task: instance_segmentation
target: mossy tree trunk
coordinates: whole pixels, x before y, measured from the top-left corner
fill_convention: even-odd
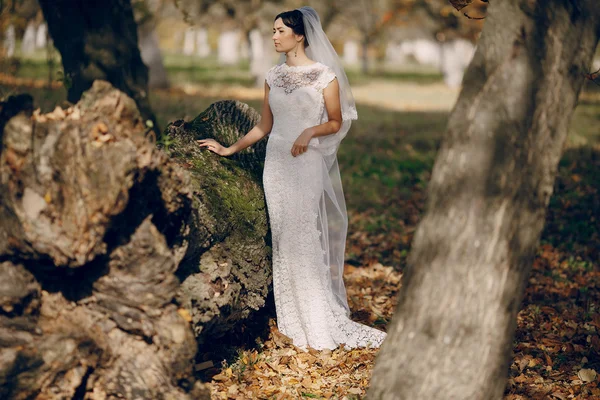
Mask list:
[[[450,117],[447,131],[437,157],[428,191],[427,210],[416,232],[396,310],[385,341],[376,360],[368,396],[374,399],[404,399],[425,400],[448,399],[501,399],[505,388],[518,310],[538,243],[570,120],[597,44],[600,31],[600,12],[595,1],[547,1],[507,0],[490,2],[489,11],[475,56],[464,78],[462,92]]]
[[[201,357],[196,346],[234,330],[264,307],[271,277],[265,205],[255,167],[244,169],[237,160],[225,160],[201,150],[192,140],[202,131],[184,128],[195,123],[172,126],[171,158],[145,138],[145,126],[133,100],[104,81],[97,81],[74,107],[42,115],[32,112],[30,98],[23,96],[3,104],[0,118],[2,137],[0,152],[0,346],[0,398],[24,399],[39,396],[47,398],[154,398],[193,399],[208,398],[208,392],[194,375],[194,361]],[[233,120],[246,121],[239,133],[257,119],[249,109],[242,113],[236,104]],[[205,112],[200,118],[206,126],[209,120]],[[220,129],[232,135],[236,128]]]
[[[182,285],[178,298],[192,313],[194,330],[200,344],[231,333],[240,320],[245,320],[265,306],[272,278],[270,245],[266,207],[261,183],[266,139],[230,158],[223,158],[196,144],[195,140],[201,138],[214,138],[223,144],[230,145],[246,133],[258,122],[259,116],[251,107],[236,101],[222,101],[214,104],[190,122],[177,121],[168,126],[163,136],[169,144],[167,150],[172,159],[189,171],[191,178],[190,188],[193,200],[192,216],[190,220],[189,247],[178,272]]]

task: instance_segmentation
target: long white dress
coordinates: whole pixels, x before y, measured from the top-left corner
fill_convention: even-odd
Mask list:
[[[311,147],[305,152],[295,157],[290,154],[294,142],[304,129],[318,125],[327,120],[322,90],[335,78],[334,72],[324,64],[318,62],[307,66],[289,66],[285,63],[273,67],[267,72],[266,81],[270,88],[269,103],[273,116],[273,126],[268,138],[263,175],[263,182],[272,235],[274,296],[276,308],[277,326],[280,332],[292,339],[294,344],[305,351],[308,345],[315,349],[334,349],[343,342],[347,348],[364,347],[379,347],[387,333],[371,327],[352,321],[347,308],[332,291],[331,274],[323,247],[322,226],[328,222],[321,219],[319,204],[325,200],[323,170],[327,167],[320,152]]]

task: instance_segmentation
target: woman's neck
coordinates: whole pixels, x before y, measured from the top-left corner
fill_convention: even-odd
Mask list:
[[[289,51],[286,55],[286,61],[285,61],[288,66],[300,66],[309,65],[314,63],[314,61],[309,59],[303,50],[298,49],[296,57],[294,54],[294,50]]]

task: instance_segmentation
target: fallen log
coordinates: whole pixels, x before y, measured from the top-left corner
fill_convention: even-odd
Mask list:
[[[0,398],[140,398],[209,399],[208,389],[194,376],[194,360],[198,359],[198,346],[224,336],[264,307],[271,280],[269,240],[264,200],[260,182],[260,150],[250,149],[236,158],[224,159],[200,149],[193,141],[201,134],[217,136],[225,131],[231,140],[257,118],[248,108],[244,118],[234,116],[245,108],[236,103],[216,104],[191,123],[171,124],[168,129],[170,144],[161,150],[146,138],[147,130],[132,99],[103,81],[97,81],[75,106],[45,114],[33,113],[28,101],[2,103],[0,125]],[[246,121],[237,125],[218,118],[211,124],[210,113],[232,110],[233,121]]]

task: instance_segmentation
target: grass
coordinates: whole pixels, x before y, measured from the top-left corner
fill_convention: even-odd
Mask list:
[[[195,56],[186,56],[179,54],[163,53],[163,61],[171,83],[178,85],[188,83],[209,86],[236,85],[246,87],[254,87],[255,80],[250,71],[250,64],[248,59],[242,59],[237,65],[225,66],[219,65],[217,58],[213,56],[202,58]],[[353,85],[365,83],[374,78],[383,79],[393,81],[415,82],[424,84],[442,81],[442,74],[428,67],[392,68],[376,64],[371,67],[372,71],[368,74],[363,74],[359,67],[350,67],[346,69],[349,80]],[[17,77],[26,78],[36,78],[49,79],[49,67],[47,63],[45,51],[37,51],[30,56],[17,60],[0,60],[0,70],[8,72]],[[62,65],[58,54],[55,50],[52,54],[53,65],[51,74],[54,80],[58,79]],[[275,57],[273,63],[277,62]]]
[[[363,230],[373,235],[398,231],[399,221],[413,226],[419,210],[407,208],[406,203],[414,200],[415,193],[424,193],[441,139],[444,133],[448,116],[448,112],[424,112],[392,111],[359,104],[358,109],[359,118],[353,125],[338,154],[345,195],[350,213],[365,214],[368,218],[357,220],[350,229]],[[600,97],[592,84],[588,84],[571,121],[566,151],[559,165],[559,177],[577,173],[582,184],[594,186],[598,175],[593,163],[588,163],[598,152],[591,147],[600,145]],[[202,60],[192,57],[165,55],[165,64],[172,82],[190,81],[202,84],[232,84],[247,86],[252,82],[246,63],[244,68],[218,66],[215,59]],[[578,199],[582,209],[573,209],[569,217],[557,219],[546,228],[547,232],[564,232],[559,235],[546,235],[549,242],[557,242],[565,239],[565,232],[571,234],[566,242],[574,245],[579,240],[585,241],[593,238],[593,225],[586,217],[597,205],[593,192],[581,194],[569,186],[566,191],[557,186],[561,196],[552,196],[550,209],[560,209]],[[163,127],[170,121],[178,119],[191,120],[212,103],[223,99],[217,97],[191,96],[179,91],[157,90],[151,92],[150,100],[157,115],[159,126]],[[65,100],[65,90],[28,89],[44,112],[49,111]],[[416,80],[425,83],[430,79],[440,79],[428,70],[417,78],[412,71],[380,71],[376,79],[403,80]],[[45,77],[47,73],[43,56],[20,63],[19,75]],[[361,75],[357,70],[349,69],[348,74],[353,82],[366,81],[373,77]],[[0,85],[0,96],[17,93],[19,89]],[[251,100],[245,102],[260,111],[262,101]]]

